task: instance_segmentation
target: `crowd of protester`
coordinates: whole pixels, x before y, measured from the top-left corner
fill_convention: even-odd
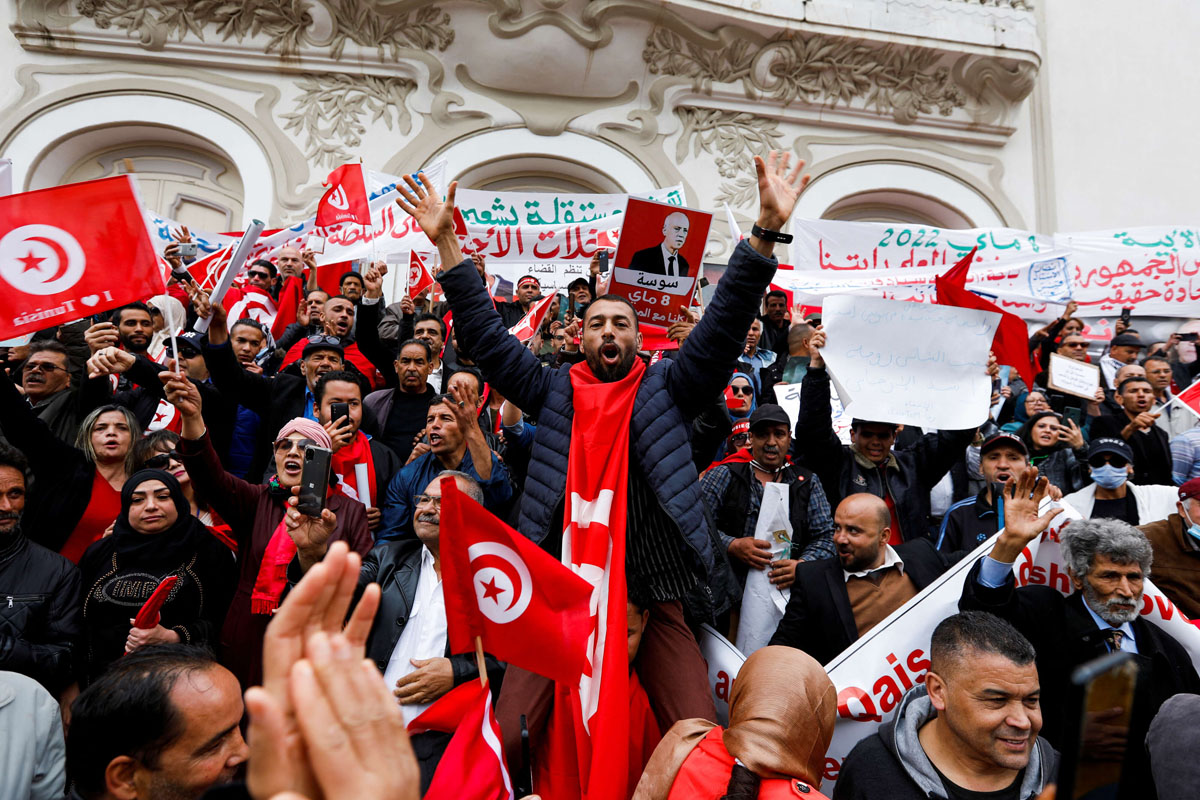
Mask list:
[[[631,415],[626,562],[631,701],[629,798],[766,797],[778,781],[818,797],[838,702],[824,666],[998,532],[995,548],[972,565],[957,613],[934,630],[926,678],[907,692],[892,718],[844,760],[834,798],[1036,798],[1051,783],[1066,739],[1068,682],[1075,667],[1112,651],[1134,653],[1145,675],[1144,720],[1118,748],[1148,798],[1181,780],[1162,764],[1194,737],[1200,679],[1185,647],[1139,613],[1147,577],[1189,618],[1200,613],[1200,419],[1171,399],[1200,376],[1195,320],[1153,342],[1123,318],[1107,341],[1091,335],[1075,304],[1028,339],[1030,356],[1042,370],[1032,386],[993,362],[987,423],[973,430],[921,430],[883,420],[853,419],[847,444],[835,429],[820,312],[793,315],[784,293],[769,287],[776,264],[770,232],[782,230],[807,179],[773,156],[757,162],[761,231],[738,245],[704,313],[670,327],[676,349],[645,351],[633,306],[606,291],[598,260],[565,290],[528,343],[508,334],[545,290],[535,275],[517,280],[512,298],[490,297],[486,258],[462,255],[453,232],[452,206],[411,181],[401,204],[438,246],[444,266],[435,292],[385,299],[382,262],[345,273],[335,295],[318,287],[313,253],[288,247],[247,266],[240,293],[265,292],[280,304],[273,323],[234,318],[193,283],[173,278],[166,294],[36,334],[28,346],[8,348],[0,372],[0,797],[189,798],[201,796],[415,798],[428,787],[450,736],[435,731],[406,736],[403,726],[453,688],[487,673],[512,773],[537,772],[555,692],[550,680],[492,658],[449,652],[442,581],[440,512],[444,480],[556,556],[561,555],[575,365],[584,365],[601,381],[623,381],[640,359],[646,368]],[[726,727],[720,727],[697,634],[703,623],[736,640],[746,588],[757,573],[791,596],[775,628],[765,631],[736,679]],[[1070,587],[1017,587],[1012,568],[1023,548],[1048,528],[1041,500],[1063,500],[1084,516],[1061,531]],[[1102,386],[1088,400],[1051,390],[1047,372],[1051,353],[1099,366]],[[296,509],[306,450],[332,450],[331,486],[319,517]],[[759,535],[759,514],[778,500],[791,530],[779,543]],[[137,625],[138,611],[166,578],[174,579],[156,621]],[[798,419],[776,403],[782,385],[800,386]],[[182,268],[175,243],[162,256]],[[187,319],[171,338],[166,319]]]

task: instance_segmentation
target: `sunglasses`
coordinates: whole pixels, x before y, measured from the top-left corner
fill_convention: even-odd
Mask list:
[[[297,440],[285,439],[277,440],[274,444],[274,451],[276,455],[284,455],[295,449],[302,454],[311,446],[317,446],[317,443],[312,440],[305,438]]]
[[[342,346],[341,338],[322,334],[315,334],[307,337],[307,341],[311,344],[316,344]]]
[[[753,392],[752,388],[748,386],[743,387],[741,386],[731,386],[730,389],[732,395],[739,396],[752,396]]]
[[[253,278],[257,278],[267,280],[271,280],[271,275],[267,272],[251,270],[247,272],[248,277]]]
[[[1117,468],[1124,468],[1128,465],[1128,461],[1121,456],[1109,454],[1099,454],[1089,459],[1088,463],[1091,467],[1096,468],[1103,467],[1106,463]]]
[[[1088,347],[1086,342],[1068,342],[1062,344],[1063,347],[1075,349],[1079,349]]]
[[[180,457],[173,451],[172,452],[159,454],[146,459],[144,463],[144,468],[162,470],[169,466],[170,462],[174,461],[175,463],[182,464]]]
[[[739,433],[741,434],[732,435],[729,440],[731,445],[735,447],[742,447],[749,443],[750,439],[749,433]]]
[[[27,362],[22,367],[22,372],[29,373],[35,371],[44,372],[48,374],[52,374],[57,371],[67,371],[66,369],[55,364],[44,362]]]

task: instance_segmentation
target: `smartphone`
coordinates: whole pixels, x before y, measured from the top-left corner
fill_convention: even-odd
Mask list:
[[[336,424],[342,419],[349,416],[349,408],[348,403],[340,402],[331,403],[330,411],[331,421]]]
[[[1120,318],[1127,326],[1131,320],[1132,307],[1126,307],[1121,310]]]
[[[1183,333],[1179,335],[1179,342],[1195,342],[1200,340],[1200,333],[1194,332],[1189,332],[1187,333]]]
[[[609,255],[607,250],[601,250],[599,253],[599,272],[604,273],[609,271]]]
[[[194,277],[185,269],[178,270],[172,270],[171,275],[177,282],[184,283],[190,283],[195,284],[196,282]]]
[[[325,237],[310,235],[307,240],[306,248],[316,253],[323,254],[325,250],[326,241]]]
[[[1082,419],[1083,413],[1082,408],[1076,406],[1068,405],[1064,407],[1063,414],[1064,418],[1073,422],[1077,427],[1082,428]]]
[[[298,505],[296,509],[312,517],[319,517],[324,509],[329,480],[332,450],[309,444],[305,451]]]
[[[1079,666],[1072,674],[1068,687],[1066,729],[1062,743],[1057,796],[1061,800],[1078,800],[1085,797],[1138,798],[1137,787],[1123,785],[1122,777],[1131,773],[1126,768],[1130,753],[1142,745],[1146,730],[1137,730],[1140,670],[1136,659],[1128,652],[1113,652]],[[1102,751],[1097,745],[1107,739],[1109,746]],[[1126,744],[1123,751],[1117,743],[1123,738]]]
[[[183,259],[191,259],[196,257],[198,245],[194,242],[182,242],[178,244],[177,253],[178,256]]]
[[[1067,401],[1067,397],[1060,393],[1050,393],[1048,397],[1052,412],[1053,411],[1061,416],[1065,413]]]

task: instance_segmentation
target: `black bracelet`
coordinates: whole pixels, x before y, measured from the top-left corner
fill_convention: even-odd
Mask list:
[[[794,237],[791,234],[765,229],[754,223],[751,230],[752,235],[764,241],[786,244],[792,243]]]

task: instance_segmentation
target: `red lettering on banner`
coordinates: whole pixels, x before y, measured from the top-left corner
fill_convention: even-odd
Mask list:
[[[906,691],[912,688],[914,684],[904,670],[903,666],[899,664],[894,654],[888,654],[886,659],[893,668],[893,670],[901,682]]]
[[[1070,594],[1072,590],[1071,580],[1068,574],[1060,568],[1058,564],[1052,562],[1049,567],[1049,585],[1064,594]],[[1062,585],[1059,587],[1060,579]]]
[[[838,759],[826,757],[824,760],[823,779],[832,781],[837,779],[840,773],[841,763]]]
[[[717,675],[717,680],[714,689],[714,693],[717,699],[721,700],[728,703],[732,694],[733,680],[727,672],[720,670]]]
[[[874,702],[869,694],[857,687],[852,686],[841,690],[838,694],[838,712],[840,717],[861,721],[881,722],[882,718],[877,712]],[[861,713],[850,711],[850,700],[855,700],[862,709]]]
[[[1163,620],[1169,620],[1173,615],[1176,609],[1171,601],[1167,598],[1163,596],[1159,596],[1154,599],[1157,604]]]
[[[910,653],[907,660],[907,665],[910,672],[917,676],[916,680],[919,684],[925,681],[925,674],[928,670],[931,664],[928,658],[924,658],[925,654],[923,650],[917,649]]]
[[[878,710],[885,713],[891,711],[901,700],[903,693],[890,675],[884,675],[877,680],[872,689],[878,698]]]

